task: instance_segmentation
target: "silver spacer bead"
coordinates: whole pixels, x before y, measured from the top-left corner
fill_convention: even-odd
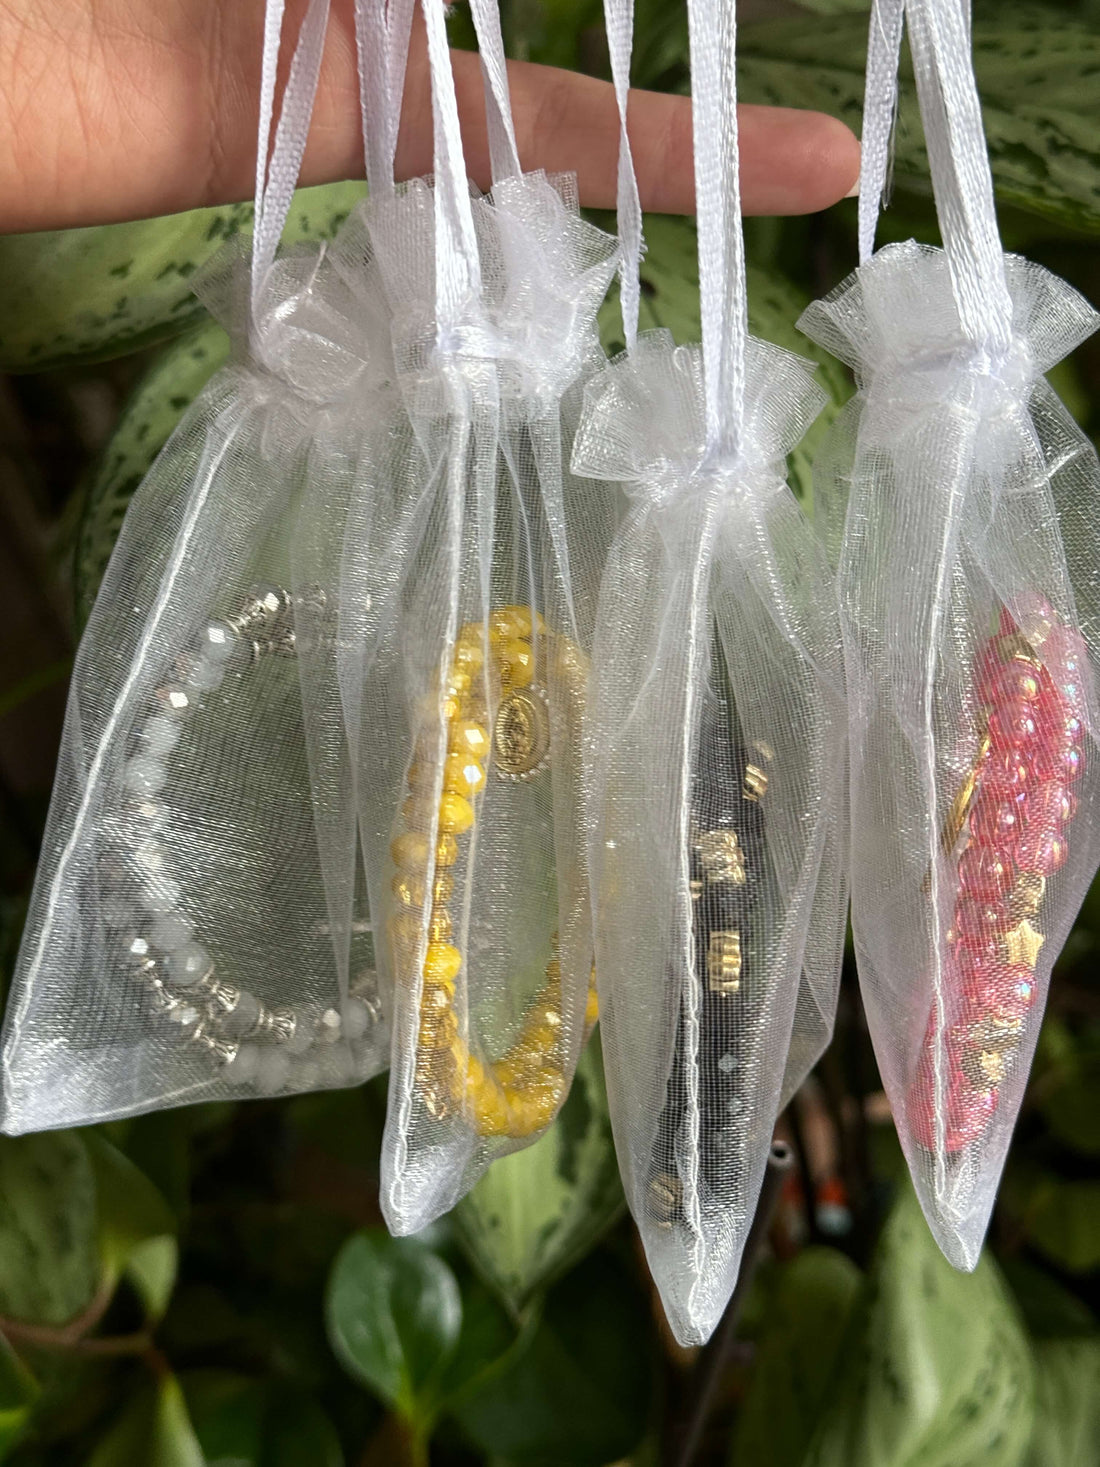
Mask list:
[[[188,1037],[198,1043],[223,1064],[230,1064],[235,1060],[240,1046],[238,1041],[227,1037],[210,1028],[205,1022],[200,1022]]]
[[[218,978],[213,969],[200,980],[199,986],[207,992],[213,1006],[225,1014],[232,1014],[240,1004],[241,992],[239,987]]]
[[[281,1044],[286,1043],[293,1037],[297,1024],[297,1017],[293,1009],[283,1007],[270,1009],[261,1006],[259,1014],[247,1038],[268,1037]]]

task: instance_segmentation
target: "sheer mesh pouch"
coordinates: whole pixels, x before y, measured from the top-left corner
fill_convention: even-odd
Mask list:
[[[946,1255],[961,1268],[975,1265],[1023,1091],[1051,968],[1100,858],[1095,690],[1100,572],[1100,477],[1096,454],[1041,375],[1093,330],[1097,317],[1080,296],[1043,269],[1001,253],[965,31],[955,5],[921,1],[909,7],[912,44],[947,250],[892,244],[870,256],[878,189],[866,174],[865,260],[855,275],[804,314],[802,328],[855,368],[860,387],[815,468],[815,492],[847,514],[839,572],[851,729],[852,915],[862,988],[881,1072],[924,1211]],[[892,108],[873,82],[896,59],[901,7],[874,16],[864,161],[886,157],[881,129]]]

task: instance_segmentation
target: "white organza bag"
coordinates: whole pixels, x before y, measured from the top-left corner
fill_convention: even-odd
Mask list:
[[[413,1232],[453,1205],[495,1156],[531,1141],[551,1121],[566,1093],[590,1014],[591,922],[578,780],[587,656],[602,557],[614,521],[608,492],[577,485],[563,463],[580,399],[577,383],[598,351],[594,319],[614,269],[613,242],[581,221],[569,191],[541,176],[520,177],[501,79],[490,90],[499,180],[491,198],[474,197],[466,181],[441,0],[424,0],[436,132],[434,176],[373,197],[350,221],[333,254],[345,279],[367,290],[376,279],[387,302],[405,421],[384,439],[367,442],[359,463],[342,570],[344,603],[359,617],[340,675],[357,772],[363,845],[385,989],[393,988],[393,1055],[382,1169],[382,1204],[393,1232]],[[489,43],[484,6],[475,15]]]
[[[327,418],[389,389],[388,336],[350,313],[355,303],[319,250],[273,260],[305,140],[327,21],[327,2],[311,0],[286,90],[272,160],[267,168],[282,7],[268,7],[253,260],[220,259],[199,289],[234,335],[235,360],[206,387],[136,494],[77,656],[53,800],[8,1011],[4,1053],[4,1128],[12,1132],[89,1122],[188,1101],[352,1083],[384,1067],[389,1043],[374,983],[369,937],[355,937],[355,820],[349,761],[331,663],[337,621],[315,578],[310,539],[295,528],[311,492],[305,466],[311,442]]]
[[[785,457],[822,405],[812,364],[748,335],[738,186],[733,12],[728,0],[690,0],[690,20],[703,328],[703,348],[677,347],[664,332],[637,337],[629,280],[624,291],[627,351],[590,384],[572,460],[578,474],[621,482],[630,502],[610,552],[601,590],[588,709],[594,825],[592,851],[601,1032],[613,1124],[624,1186],[674,1333],[684,1344],[705,1342],[729,1300],[752,1219],[780,1104],[827,1039],[836,992],[844,928],[844,708],[839,631],[824,552],[786,484]],[[631,17],[612,5],[607,16],[622,98]],[[807,1037],[788,1072],[797,1015]]]
[[[835,291],[804,314],[802,328],[854,367],[861,390],[840,418],[815,470],[815,502],[847,514],[839,574],[851,729],[852,915],[862,988],[878,1061],[924,1212],[946,1256],[961,1268],[976,1264],[1034,1049],[1049,974],[1100,858],[1095,676],[1100,646],[1100,473],[1095,453],[1042,375],[1094,329],[1098,317],[1079,295],[1047,271],[1001,252],[966,25],[959,0],[909,0],[909,31],[945,250],[905,243],[871,253],[888,147],[902,19],[901,3],[876,5],[872,17],[861,202],[861,267]]]

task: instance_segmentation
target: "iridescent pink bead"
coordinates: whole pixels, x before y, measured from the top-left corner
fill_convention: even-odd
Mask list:
[[[1033,972],[1024,965],[1006,965],[965,983],[963,992],[964,1007],[960,1014],[960,1022],[967,1023],[980,1019],[990,1013],[1003,1013],[1022,1017],[1031,1009],[1037,996],[1037,986]]]
[[[986,700],[998,705],[1013,701],[1023,701],[1034,704],[1039,698],[1042,687],[1040,674],[1034,663],[1022,656],[1014,656],[1007,662],[1000,663],[989,680],[989,693]]]
[[[1009,890],[1015,877],[1011,867],[996,850],[973,841],[963,853],[959,863],[959,881],[961,890],[968,896],[986,901],[995,901]],[[1006,808],[1015,825],[1015,814],[1012,807],[993,806],[994,815]]]
[[[1029,782],[1030,772],[1028,761],[1015,750],[991,750],[980,766],[978,788],[980,796],[992,795],[1004,798],[1017,796],[1025,790]]]
[[[976,926],[958,921],[960,913],[956,912],[955,943],[954,956],[960,971],[971,973],[990,970],[1003,962],[1003,945],[998,934],[981,925]]]
[[[988,727],[994,750],[1014,749],[1030,749],[1038,737],[1038,727],[1035,705],[1022,699],[1011,699],[994,707],[989,716]]]
[[[1047,876],[1059,870],[1064,864],[1068,855],[1068,843],[1061,833],[1041,828],[1025,833],[1017,847],[1016,856],[1019,867],[1022,871]]]
[[[980,796],[971,811],[969,819],[969,828],[975,841],[986,847],[991,847],[1002,853],[1011,850],[1021,830],[1020,810],[1027,797],[1022,790],[1014,797],[1001,798]]]
[[[1028,831],[1046,830],[1057,833],[1072,820],[1076,809],[1076,798],[1062,783],[1052,780],[1041,783],[1028,795],[1025,810],[1025,825]]]
[[[1078,747],[1070,747],[1062,753],[1062,773],[1067,782],[1072,782],[1077,780],[1084,771],[1084,758],[1082,750]]]
[[[960,948],[971,947],[977,951],[986,951],[986,935],[999,936],[1009,924],[1008,914],[1000,902],[977,897],[964,893],[956,903],[953,927],[958,936]]]

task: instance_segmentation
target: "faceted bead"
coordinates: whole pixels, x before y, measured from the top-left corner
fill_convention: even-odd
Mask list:
[[[421,915],[413,910],[396,912],[390,919],[389,926],[390,935],[396,945],[407,951],[416,947],[420,939],[423,928]]]
[[[374,1017],[367,1004],[357,997],[351,996],[346,1002],[344,1017],[344,1031],[350,1040],[356,1040],[362,1038],[374,1023]]]
[[[404,871],[422,871],[427,867],[429,847],[428,837],[420,832],[405,832],[395,838],[391,845],[391,856],[395,864]]]
[[[1035,705],[1020,699],[1012,699],[995,707],[989,717],[989,732],[994,750],[1031,748],[1038,736]]]
[[[494,655],[499,669],[502,682],[505,687],[523,687],[531,682],[534,671],[534,653],[530,644],[517,638],[513,638],[499,642],[494,649]]]
[[[474,759],[457,753],[449,755],[445,763],[443,787],[445,792],[457,794],[465,797],[477,792],[484,786],[486,776],[483,767]]]
[[[266,1048],[261,1051],[257,1068],[256,1085],[261,1094],[274,1095],[283,1090],[289,1077],[291,1062],[289,1055],[281,1048]]]
[[[490,739],[486,729],[479,724],[470,720],[458,720],[452,724],[449,733],[450,748],[454,752],[470,756],[479,761],[484,761],[490,750]]]
[[[451,793],[445,793],[440,800],[439,811],[439,830],[452,835],[462,834],[474,824],[474,810],[470,803],[463,796]]]
[[[543,617],[528,606],[510,605],[490,614],[489,621],[491,633],[497,630],[501,635],[529,639],[534,631],[545,632],[545,623]]]
[[[472,676],[470,672],[460,667],[451,670],[445,679],[444,688],[445,694],[448,699],[462,699],[469,691],[472,684]]]
[[[455,979],[462,966],[462,955],[456,947],[447,943],[430,943],[426,951],[423,970],[425,978],[433,981]]]
[[[1004,895],[1010,888],[1013,876],[1012,868],[1001,857],[996,850],[972,842],[963,853],[959,863],[959,880],[962,890],[972,897],[984,900],[994,901]]]
[[[477,636],[461,636],[455,645],[453,661],[456,668],[461,668],[471,675],[479,670],[484,662],[484,654],[479,627]]]
[[[225,1072],[228,1079],[237,1084],[253,1083],[257,1075],[261,1056],[263,1052],[260,1046],[255,1044],[241,1044],[234,1057],[229,1063]]]
[[[1024,965],[1006,965],[964,988],[965,1011],[964,1022],[970,1022],[989,1013],[1022,1016],[1030,1010],[1037,996],[1037,987],[1033,972]]]
[[[438,774],[438,765],[418,759],[411,763],[407,775],[407,781],[410,789],[419,792],[429,792],[434,790]]]
[[[400,874],[391,879],[391,890],[398,903],[404,907],[418,908],[423,905],[425,893],[425,887],[423,879],[419,877]]]

